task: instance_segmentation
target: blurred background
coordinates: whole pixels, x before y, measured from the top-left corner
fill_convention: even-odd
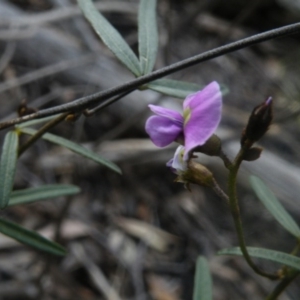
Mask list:
[[[86,300],[107,299],[165,300],[192,299],[193,279],[197,256],[201,254],[208,259],[213,278],[215,300],[250,299],[264,299],[276,284],[256,275],[240,257],[216,256],[217,251],[225,247],[238,246],[228,206],[209,189],[191,186],[192,193],[174,181],[175,177],[164,165],[173,155],[176,145],[159,150],[151,143],[144,130],[145,119],[151,114],[146,104],[153,103],[180,110],[182,101],[152,91],[133,92],[92,117],[80,117],[75,123],[64,122],[52,132],[82,144],[118,164],[124,172],[122,176],[59,147],[41,140],[28,150],[19,161],[14,188],[18,189],[56,183],[71,183],[79,186],[83,191],[75,197],[63,198],[10,208],[1,212],[1,216],[62,243],[69,250],[65,258],[50,257],[0,235],[0,299],[82,299]],[[226,88],[222,121],[217,133],[222,140],[225,153],[232,159],[238,149],[240,135],[253,108],[271,95],[274,100],[274,123],[267,134],[259,143],[265,149],[259,161],[243,164],[238,187],[247,245],[291,252],[296,242],[272,217],[256,198],[248,183],[248,176],[253,173],[263,179],[293,216],[300,222],[299,121],[300,106],[299,97],[300,85],[299,34],[263,43],[226,55],[173,74],[170,78],[196,83],[203,86],[214,80]],[[102,43],[82,16],[74,0],[0,0],[0,114],[1,122],[15,117],[21,101],[25,98],[29,106],[37,109],[51,107],[130,81],[134,78]],[[158,0],[157,15],[159,34],[159,52],[155,70],[159,68],[236,40],[285,25],[300,21],[300,0],[188,0],[182,1]],[[136,53],[138,0],[108,1],[95,1],[97,7],[120,32]],[[199,160],[212,171],[222,187],[226,188],[226,170],[219,159],[199,155]],[[300,299],[300,282],[298,278],[279,299]],[[266,268],[276,270],[278,265],[268,264]],[[265,261],[257,261],[261,266],[265,265]],[[2,142],[6,131],[1,131]]]

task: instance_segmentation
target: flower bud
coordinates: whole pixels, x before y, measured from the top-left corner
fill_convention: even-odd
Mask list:
[[[262,151],[263,151],[263,148],[259,147],[253,147],[251,148],[246,150],[245,154],[244,152],[243,160],[248,161],[253,161],[257,160],[260,156]]]
[[[74,122],[78,120],[80,116],[80,113],[71,113],[67,115],[65,119],[65,121],[72,122]]]
[[[27,106],[27,102],[26,99],[23,99],[21,102],[21,103],[18,108],[18,116],[21,117],[37,112],[37,109],[33,108]]]
[[[219,156],[221,149],[221,141],[219,137],[217,135],[213,134],[205,143],[204,145],[197,147],[192,151],[195,152],[200,152],[210,156]]]
[[[272,107],[272,99],[270,96],[266,101],[259,105],[254,108],[249,118],[248,123],[242,134],[241,141],[241,145],[243,146],[247,140],[253,143],[257,141],[265,134],[269,127],[272,121],[273,116]]]
[[[205,167],[199,163],[198,163],[194,161],[190,161],[188,165],[188,169],[184,172],[180,173],[176,180],[178,182],[182,182],[186,184],[191,183],[193,183],[201,186],[214,187],[214,185],[215,187],[213,174]]]

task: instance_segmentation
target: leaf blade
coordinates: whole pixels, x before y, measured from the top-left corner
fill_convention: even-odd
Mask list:
[[[289,254],[278,251],[267,249],[252,247],[247,247],[248,252],[251,257],[253,257],[265,259],[281,264],[288,266],[295,269],[300,270],[300,258]],[[239,247],[232,247],[234,248],[229,248],[223,249],[217,253],[219,254],[217,255],[235,255],[242,256],[242,253]]]
[[[90,159],[102,165],[103,165],[120,174],[122,173],[120,168],[115,164],[105,159],[82,146],[64,138],[55,135],[53,134],[47,133],[42,136],[43,139],[67,148],[71,151]],[[37,131],[37,130],[30,128],[19,128],[22,133],[25,133],[30,135],[34,135]]]
[[[201,90],[204,86],[194,83],[176,80],[165,78],[161,79],[159,79],[151,82],[142,87],[141,89],[143,89],[147,88],[164,94],[170,96],[178,98],[184,98],[191,94],[192,94]],[[223,96],[229,93],[229,89],[225,85],[221,85],[221,92]]]
[[[0,218],[0,232],[7,236],[8,236],[22,243],[40,250],[48,253],[60,256],[64,256],[66,254],[66,250],[60,245],[47,239],[33,231],[24,228],[12,222]]]
[[[170,79],[158,79],[146,85],[146,87],[152,90],[174,97],[180,98],[184,98],[190,94],[194,93],[200,90],[204,87],[193,83],[192,83],[181,81]]]
[[[17,125],[18,128],[20,128],[32,126],[42,123],[44,123],[52,120],[56,118],[57,118],[58,115],[56,114],[51,116],[38,119],[35,119],[27,121],[23,123]]]
[[[103,42],[116,56],[135,76],[140,76],[141,74],[140,64],[136,56],[132,50],[120,34],[107,20],[95,7],[91,0],[77,0],[78,4],[82,11],[85,17],[89,22],[97,34],[102,40]]]
[[[54,184],[52,185],[44,185],[39,187],[23,189],[22,190],[12,191],[8,205],[11,206],[21,204],[25,204],[37,201],[63,196],[67,196],[76,194],[80,192],[80,190],[77,186],[71,185]]]
[[[207,260],[203,256],[199,256],[197,259],[196,265],[196,269],[194,281],[193,300],[212,300],[212,281],[210,272]]]
[[[18,154],[18,133],[15,131],[11,131],[6,134],[2,150],[0,162],[0,208],[2,209],[6,207],[9,201],[9,199],[13,186],[16,167]]]
[[[141,0],[139,5],[138,24],[138,29],[139,51],[139,56],[142,74],[149,74],[153,70],[156,59],[158,47],[158,35],[156,17],[156,0]]]
[[[300,238],[300,228],[291,216],[285,209],[279,201],[271,191],[264,183],[262,180],[255,176],[250,176],[250,183],[253,189],[257,196],[266,208],[281,225],[288,231],[293,235],[298,238]]]

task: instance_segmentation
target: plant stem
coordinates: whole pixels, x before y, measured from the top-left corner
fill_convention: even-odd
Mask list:
[[[126,96],[135,90],[136,89],[132,89],[130,90],[125,92],[120,95],[117,95],[117,96],[110,99],[100,104],[96,107],[92,109],[87,109],[82,113],[86,116],[91,116],[97,112],[101,110],[110,105]]]
[[[28,148],[46,133],[52,128],[61,122],[66,118],[69,113],[63,113],[56,118],[52,120],[47,123],[42,127],[21,146],[20,147],[18,153],[19,158]]]
[[[227,204],[229,204],[229,198],[228,196],[219,185],[215,179],[213,181],[214,186],[213,189],[217,195],[221,198],[226,201]]]
[[[291,272],[280,281],[273,291],[265,300],[276,300],[278,297],[286,288],[300,273],[298,270],[292,270]]]
[[[145,75],[126,83],[110,89],[103,91],[78,99],[66,104],[62,104],[51,108],[45,109],[29,115],[4,122],[0,124],[0,129],[3,129],[19,123],[24,122],[36,118],[40,118],[64,112],[76,112],[81,111],[97,103],[102,103],[115,96],[131,90],[136,89],[150,82],[155,80],[200,63],[250,46],[262,42],[276,38],[281,37],[300,32],[300,23],[296,23],[291,25],[285,26],[262,33],[236,41],[220,47],[216,48],[186,59]]]
[[[238,236],[239,245],[245,259],[248,264],[256,273],[260,275],[268,278],[272,280],[276,280],[280,278],[278,274],[272,274],[265,272],[258,268],[252,260],[247,250],[243,229],[238,201],[237,197],[236,188],[237,174],[245,152],[251,145],[246,143],[240,150],[234,161],[232,166],[229,167],[228,189],[229,203],[233,219],[234,219],[235,228]]]
[[[219,157],[222,159],[224,164],[227,169],[230,169],[228,168],[232,167],[232,163],[231,161],[223,151],[222,148],[219,154]]]

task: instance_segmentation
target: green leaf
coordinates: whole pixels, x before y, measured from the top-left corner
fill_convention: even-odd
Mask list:
[[[156,17],[156,0],[141,0],[139,5],[138,24],[139,53],[140,63],[142,71],[142,74],[146,74],[150,73],[153,69],[156,59],[158,47],[158,35]]]
[[[20,204],[24,204],[56,197],[66,196],[76,194],[80,192],[80,190],[77,186],[71,185],[53,184],[55,185],[44,185],[39,187],[23,189],[22,190],[12,191],[8,205],[11,206]]]
[[[18,133],[15,131],[11,131],[6,134],[3,145],[0,163],[0,207],[1,209],[5,208],[8,203],[13,186],[18,154]]]
[[[163,94],[179,98],[184,98],[190,94],[194,93],[202,89],[204,87],[193,83],[169,79],[158,79],[146,85],[146,88],[159,92]]]
[[[31,120],[17,125],[18,128],[20,128],[32,126],[42,123],[45,123],[52,120],[53,119],[57,118],[58,115],[56,114],[51,116],[38,119]]]
[[[33,231],[28,230],[12,222],[0,218],[0,232],[7,236],[8,236],[22,243],[35,248],[51,254],[62,256],[66,254],[66,250],[60,245],[45,238]]]
[[[55,135],[53,134],[47,133],[42,136],[43,139],[67,148],[72,151],[80,155],[90,159],[102,165],[103,165],[120,174],[122,173],[119,167],[113,163],[105,159],[91,151],[82,146],[64,138]],[[37,130],[30,128],[19,128],[22,133],[25,133],[30,135],[34,135],[37,131]]]
[[[145,85],[140,89],[142,90],[146,88],[156,91],[169,96],[176,97],[181,99],[187,97],[187,96],[200,90],[204,87],[203,86],[193,83],[182,81],[175,80],[171,79],[159,79]],[[229,89],[225,86],[221,84],[221,92],[223,96],[229,93]]]
[[[132,50],[123,38],[119,33],[95,7],[91,0],[77,0],[78,4],[80,7],[85,17],[90,23],[95,31],[105,44],[116,56],[131,72],[137,76],[141,76],[141,71],[139,62],[136,56]]]
[[[212,300],[212,281],[208,264],[207,260],[202,256],[199,256],[197,260],[196,267],[196,271],[194,281],[193,300]]]
[[[300,238],[300,229],[296,222],[295,222],[291,216],[285,209],[279,201],[265,184],[262,180],[255,176],[251,176],[250,181],[251,185],[257,196],[261,201],[267,209],[282,226],[293,235],[298,238]]]
[[[289,254],[273,250],[251,247],[247,247],[250,256],[253,257],[265,259],[285,265],[295,269],[300,270],[300,258]],[[231,248],[223,249],[217,253],[219,254],[217,255],[237,255],[241,257],[242,253],[239,247],[233,247],[235,248]]]

